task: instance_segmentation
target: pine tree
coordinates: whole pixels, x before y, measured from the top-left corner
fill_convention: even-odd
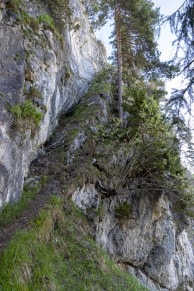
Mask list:
[[[122,107],[123,101],[123,92],[122,88],[123,72],[123,66],[122,47],[122,36],[121,31],[122,27],[121,22],[121,8],[119,3],[118,2],[115,6],[114,17],[115,15],[115,21],[116,39],[117,57],[117,63],[118,81],[118,103],[119,117],[122,122],[123,116],[123,105]]]
[[[159,12],[153,8],[153,3],[148,0],[110,0],[106,1],[102,0],[95,1],[91,0],[87,2],[86,6],[92,20],[95,25],[103,24],[110,17],[114,19],[115,25],[113,36],[113,42],[115,50],[113,54],[113,58],[117,66],[118,92],[118,107],[119,117],[122,123],[123,115],[123,87],[122,85],[123,81],[128,82],[129,76],[131,73],[138,78],[143,77],[149,78],[148,77],[154,66],[156,67],[159,63],[158,53],[154,39],[155,27],[159,20]]]
[[[187,83],[184,89],[179,90],[175,90],[172,95],[171,102],[174,106],[176,102],[176,107],[179,106],[179,110],[183,105],[191,114],[191,109],[188,101],[186,100],[189,95],[191,104],[194,100],[193,94],[194,92],[193,86],[194,84],[194,5],[193,0],[186,0],[172,15],[166,18],[166,21],[169,21],[171,28],[172,32],[176,35],[176,39],[174,42],[176,49],[173,62],[180,67],[180,73],[184,74],[187,80]],[[183,55],[183,57],[180,56]]]
[[[173,60],[174,64],[178,66],[180,70],[179,74],[183,74],[185,77],[186,86],[182,89],[174,89],[167,103],[166,109],[167,109],[168,118],[172,125],[173,129],[177,136],[180,142],[181,151],[183,152],[187,149],[184,155],[187,159],[193,166],[194,147],[189,121],[188,123],[188,114],[185,114],[185,112],[189,113],[192,118],[192,104],[194,100],[193,94],[194,92],[193,88],[194,82],[194,5],[192,0],[185,0],[181,6],[170,16],[164,20],[169,22],[172,32],[176,35],[176,39],[173,43],[176,49],[175,54]]]

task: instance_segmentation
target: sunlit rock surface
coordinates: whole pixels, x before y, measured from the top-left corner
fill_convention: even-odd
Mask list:
[[[97,42],[80,1],[79,0],[70,1],[71,9],[73,13],[71,20],[71,27],[67,22],[62,34],[63,44],[58,40],[52,31],[40,25],[37,31],[24,26],[15,20],[15,15],[3,2],[0,8],[0,206],[9,201],[17,200],[22,190],[24,178],[28,171],[28,166],[37,153],[38,149],[50,135],[57,124],[58,118],[62,111],[66,111],[79,101],[80,98],[88,87],[88,84],[95,74],[102,66],[106,58],[104,48]],[[14,120],[13,116],[8,109],[17,104],[22,104],[25,99],[31,99],[43,115],[40,125],[35,128],[23,121],[19,124],[21,128],[14,126]],[[29,15],[35,17],[47,12],[45,6],[35,1],[26,1],[26,10]],[[40,92],[40,96],[33,96],[29,93],[32,87]]]

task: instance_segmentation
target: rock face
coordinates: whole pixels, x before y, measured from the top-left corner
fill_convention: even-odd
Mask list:
[[[106,198],[102,200],[100,195],[92,184],[90,184],[75,191],[72,197],[73,201],[87,214],[92,218],[95,225],[95,234],[96,240],[123,268],[127,270],[135,276],[151,290],[193,290],[194,286],[194,258],[192,248],[185,230],[181,229],[172,213],[170,203],[165,193],[153,202],[153,197],[146,195],[129,195],[111,198]],[[131,213],[126,217],[119,217],[117,212],[119,204],[127,203],[132,206]],[[101,215],[98,214],[100,208],[101,210]]]
[[[102,130],[102,134],[110,133],[111,127],[110,116],[111,108],[114,104],[106,93],[99,94],[95,93],[91,96],[86,96],[74,110],[70,117],[66,116],[69,122],[65,123],[65,118],[56,133],[56,139],[53,143],[55,147],[57,143],[63,145],[62,139],[67,140],[63,133],[74,132],[74,135],[65,149],[65,170],[57,172],[65,172],[67,176],[66,185],[74,203],[84,212],[93,227],[93,236],[98,244],[125,270],[132,274],[151,291],[161,290],[178,291],[194,289],[194,258],[191,241],[188,235],[189,221],[174,209],[173,202],[165,191],[154,191],[152,187],[144,189],[143,184],[138,189],[136,179],[131,180],[130,188],[125,186],[114,188],[114,185],[118,185],[119,179],[122,174],[122,165],[126,164],[126,159],[130,156],[120,142],[118,147],[109,139],[103,142],[101,136],[96,135],[97,129]],[[104,128],[100,127],[103,123]],[[94,140],[96,136],[96,144]]]
[[[93,226],[94,231],[93,235],[97,243],[106,250],[111,257],[125,270],[137,277],[139,281],[152,291],[155,290],[194,290],[194,258],[191,239],[188,235],[190,226],[189,220],[174,209],[173,202],[167,193],[158,191],[142,189],[135,186],[136,181],[132,182],[131,188],[118,188],[114,191],[113,177],[117,177],[121,175],[119,164],[125,163],[127,155],[122,147],[119,143],[118,154],[114,155],[117,149],[108,144],[112,151],[107,151],[105,144],[96,144],[95,152],[92,159],[92,155],[88,154],[87,145],[87,141],[89,143],[90,138],[94,138],[95,128],[99,127],[99,123],[104,124],[108,122],[109,117],[107,113],[111,111],[111,98],[104,98],[103,94],[86,99],[90,109],[91,104],[99,109],[96,120],[92,114],[89,122],[88,119],[90,114],[86,113],[83,125],[77,124],[77,129],[85,138],[85,143],[78,143],[79,137],[78,133],[75,139],[70,146],[68,151],[73,148],[74,157],[77,157],[75,161],[73,159],[69,162],[76,173],[72,174],[73,185],[75,188],[76,182],[79,187],[72,191],[72,199],[75,203],[86,215]],[[83,173],[83,180],[78,184],[78,174]],[[92,135],[86,130],[86,124],[90,124]],[[108,123],[107,131],[110,127],[110,123]],[[75,143],[77,147],[73,146]]]
[[[24,179],[27,174],[29,165],[35,156],[41,153],[41,146],[48,138],[57,124],[61,111],[66,112],[75,105],[86,90],[95,73],[101,69],[105,60],[105,53],[103,47],[97,42],[85,15],[83,7],[78,0],[70,1],[71,18],[69,19],[66,11],[60,11],[61,21],[64,25],[63,29],[59,32],[48,17],[48,13],[52,14],[48,6],[49,1],[44,0],[36,1],[25,0],[25,7],[13,6],[21,1],[5,1],[0,2],[0,207],[7,202],[17,200],[22,190]],[[101,125],[108,124],[110,111],[111,98],[106,91],[101,94],[96,93],[79,103],[78,109],[73,111],[74,121],[64,123],[55,143],[45,150],[53,149],[57,145],[64,146],[66,138],[70,139],[70,130],[74,138],[65,153],[62,170],[57,172],[61,175],[65,173],[64,183],[69,182],[73,183],[73,190],[72,199],[86,214],[94,227],[94,236],[96,240],[117,262],[121,267],[134,275],[151,290],[194,290],[194,257],[192,247],[187,235],[187,222],[177,217],[167,194],[141,190],[120,193],[120,187],[117,193],[113,186],[117,184],[120,175],[119,166],[127,162],[126,153],[119,144],[119,148],[111,147],[111,155],[109,145],[99,144],[96,151],[94,137]],[[110,132],[111,128],[105,130],[104,135]],[[118,151],[116,156],[114,152]]]
[[[70,1],[71,21],[65,23],[60,40],[56,31],[53,27],[46,24],[44,18],[48,12],[48,8],[43,1],[25,1],[25,7],[12,7],[8,0],[0,4],[0,12],[0,130],[0,207],[5,203],[13,200],[17,200],[22,190],[24,178],[28,171],[28,167],[33,158],[37,155],[37,150],[45,141],[50,135],[57,124],[58,118],[61,111],[66,111],[79,101],[81,96],[87,88],[88,84],[95,74],[102,66],[105,61],[105,52],[103,47],[97,42],[79,0]],[[24,107],[27,98],[37,111],[43,116],[39,124],[33,121],[33,117],[17,111]],[[21,17],[17,15],[21,9],[24,9],[28,19],[28,23],[22,23]],[[62,20],[68,18],[64,12]],[[31,21],[34,19],[39,19],[39,21]]]

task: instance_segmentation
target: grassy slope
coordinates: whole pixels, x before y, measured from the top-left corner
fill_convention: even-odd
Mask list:
[[[115,291],[124,290],[147,290],[138,284],[136,280],[126,273],[120,270],[95,243],[90,236],[90,228],[84,215],[69,202],[64,203],[52,195],[51,200],[45,209],[43,209],[38,218],[33,222],[28,230],[18,233],[11,242],[9,246],[0,256],[0,289],[8,291],[11,290],[42,290],[117,290]]]

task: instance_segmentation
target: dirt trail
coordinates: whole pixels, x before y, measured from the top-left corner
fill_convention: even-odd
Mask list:
[[[42,192],[38,193],[36,197],[23,212],[20,216],[4,227],[0,227],[0,249],[1,251],[5,249],[5,248],[9,243],[13,236],[15,235],[16,231],[21,230],[27,228],[27,227],[32,220],[38,215],[41,209],[45,206],[49,199],[49,195],[45,195],[45,193],[41,191]]]
[[[56,140],[52,139],[50,143],[49,141],[44,145],[48,150],[47,154],[40,157],[34,160],[31,164],[29,170],[29,177],[37,179],[41,182],[41,178],[46,179],[42,188],[37,194],[35,198],[21,214],[21,215],[4,227],[0,227],[0,251],[3,251],[18,230],[27,229],[30,223],[39,213],[42,208],[46,205],[49,200],[49,197],[53,194],[58,194],[64,191],[67,185],[67,181],[71,179],[72,171],[71,166],[69,169],[65,164],[66,150],[66,146],[59,144],[59,148]],[[61,140],[60,136],[64,137],[64,132],[69,132],[66,130],[64,130],[63,120],[61,117],[62,123],[62,127],[59,122],[57,132],[56,139]]]
[[[40,157],[32,162],[29,169],[29,177],[33,179],[41,181],[41,177],[46,179],[44,183],[34,199],[30,203],[26,209],[20,215],[7,225],[4,227],[0,227],[0,251],[3,251],[18,230],[26,229],[30,224],[38,215],[40,211],[47,203],[51,195],[61,193],[65,187],[67,183],[67,177],[66,178],[67,171],[66,167],[60,155],[58,155],[60,149],[55,152],[51,152],[53,154]],[[63,147],[60,151],[64,152],[66,151]],[[69,179],[69,173],[67,176]]]

